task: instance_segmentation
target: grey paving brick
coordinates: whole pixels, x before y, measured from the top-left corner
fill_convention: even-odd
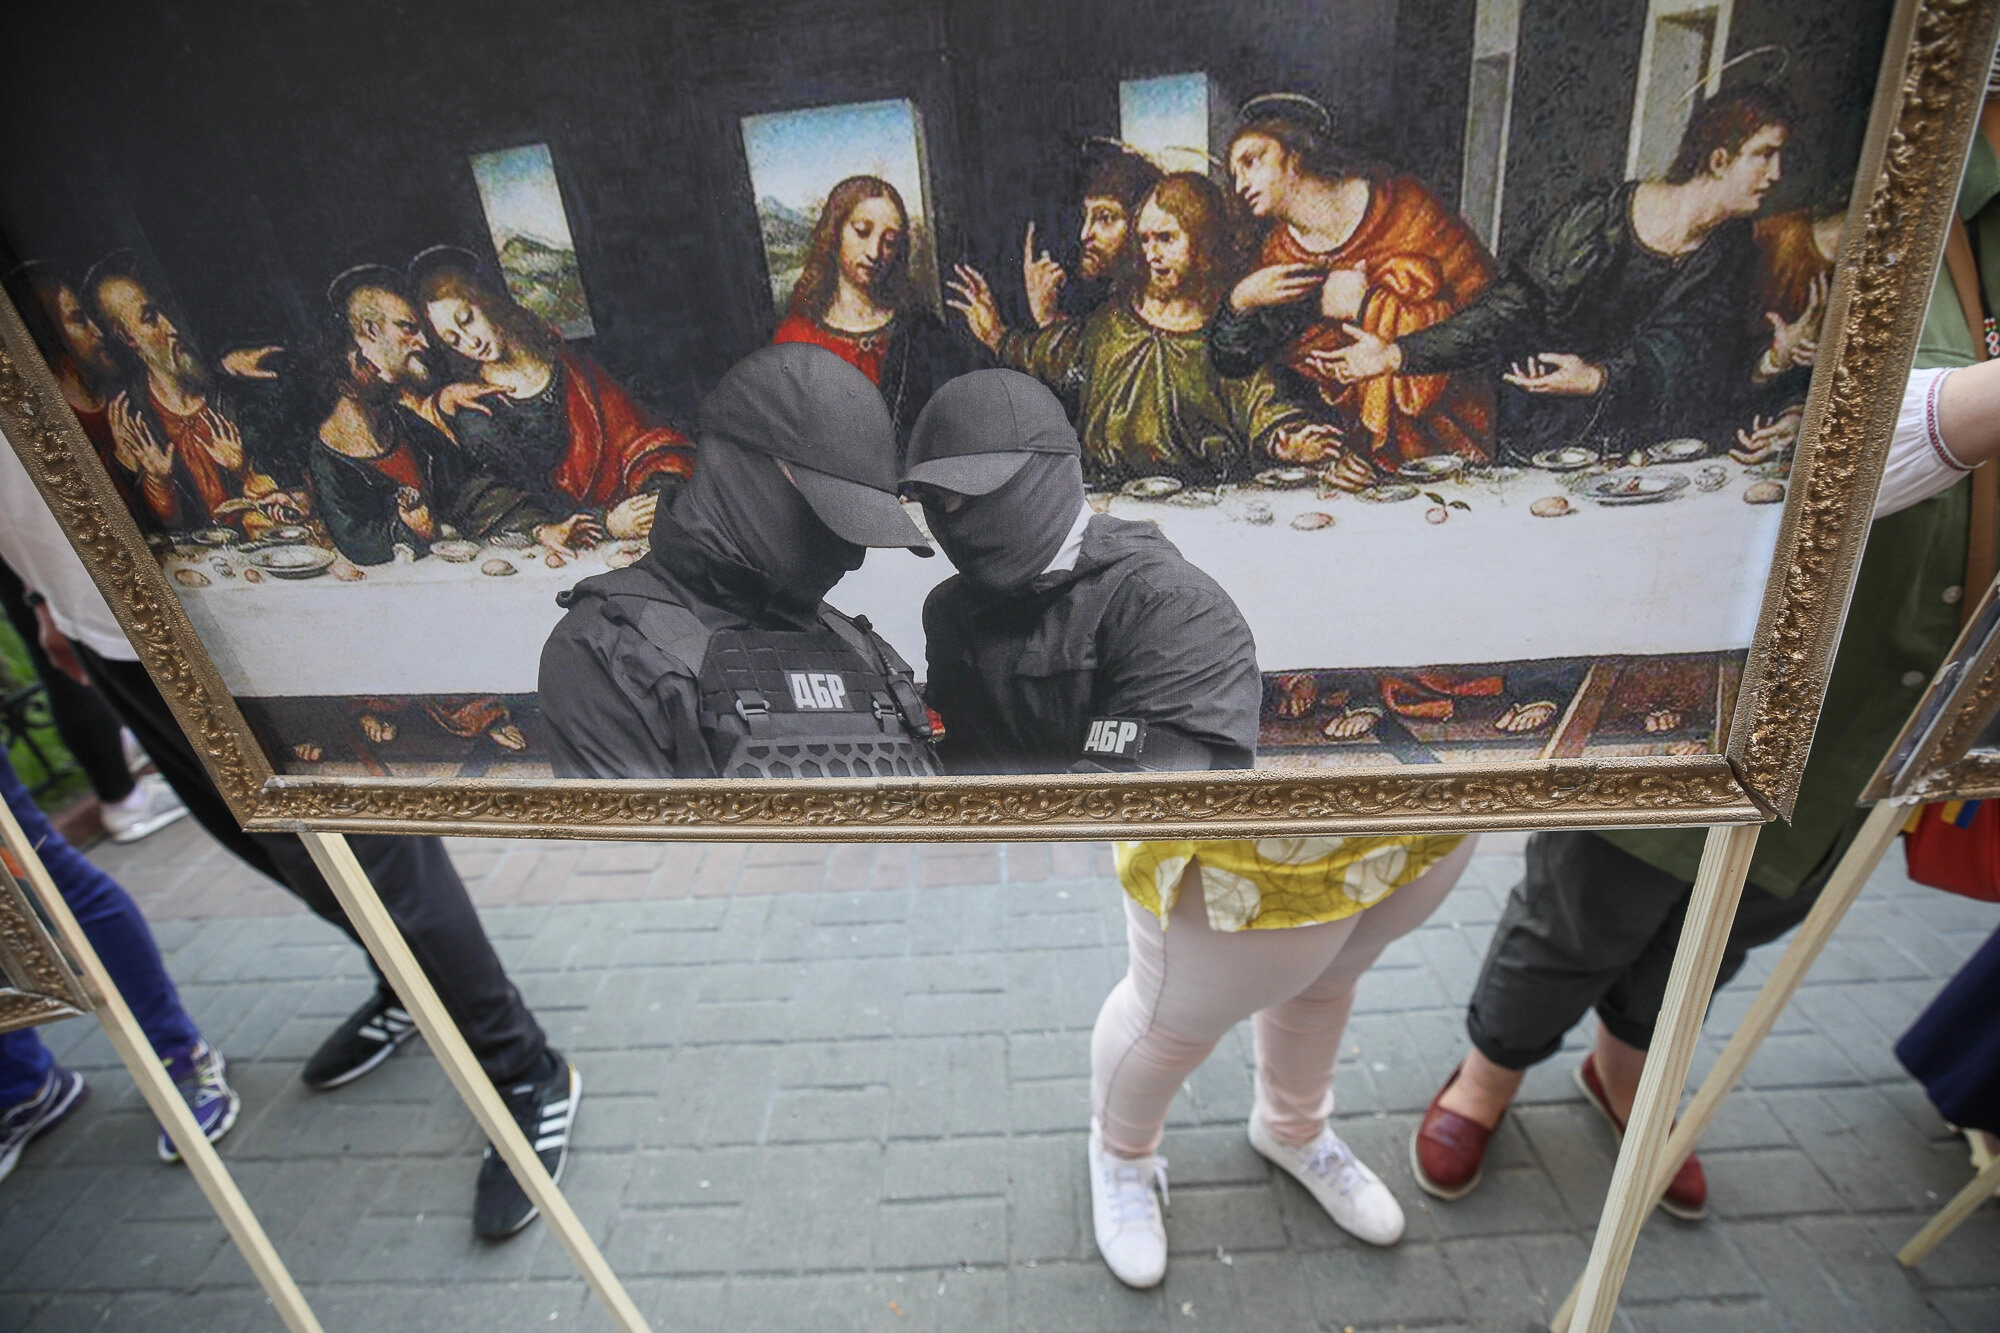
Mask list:
[[[1320,1323],[1336,1328],[1402,1324],[1416,1328],[1465,1320],[1467,1313],[1466,1301],[1446,1261],[1445,1251],[1437,1245],[1405,1244],[1384,1251],[1352,1241],[1347,1246],[1304,1254],[1299,1262]]]
[[[1537,1329],[1581,1269],[1616,1150],[1569,1080],[1593,1027],[1587,1019],[1528,1079],[1490,1146],[1482,1188],[1449,1205],[1414,1188],[1406,1142],[1424,1105],[1465,1050],[1463,1000],[1520,857],[1481,855],[1430,924],[1390,948],[1369,978],[1339,1055],[1337,1128],[1398,1194],[1409,1220],[1403,1245],[1376,1251],[1338,1230],[1303,1189],[1252,1153],[1242,1133],[1253,1090],[1247,1025],[1228,1033],[1169,1108],[1172,1264],[1164,1288],[1132,1294],[1108,1276],[1094,1250],[1084,1161],[1091,1024],[1124,965],[1124,909],[1102,845],[997,847],[539,844],[457,839],[483,902],[489,930],[544,1025],[584,1070],[587,1090],[564,1188],[655,1324],[678,1328],[1475,1330]],[[1889,1042],[1990,928],[1990,915],[1910,886],[1886,866],[1704,1142],[1716,1211],[1705,1225],[1649,1222],[1625,1292],[1619,1328],[1986,1329],[2000,1317],[2000,1208],[1980,1212],[1914,1274],[1895,1266],[1891,1253],[1966,1176],[1965,1152],[1888,1054]],[[610,1327],[545,1227],[498,1246],[474,1243],[468,1224],[481,1135],[420,1043],[351,1089],[314,1095],[296,1083],[298,1064],[370,988],[361,954],[309,916],[163,921],[159,933],[193,1012],[228,1049],[247,1108],[223,1153],[329,1327]],[[51,1047],[89,1068],[99,1090],[76,1119],[33,1146],[0,1195],[0,1327],[272,1327],[269,1309],[186,1176],[151,1163],[152,1118],[93,1025],[50,1028]],[[121,859],[155,895],[228,884],[222,852],[179,835],[158,863]],[[1776,953],[1764,949],[1714,1007],[1695,1077],[1714,1059]],[[643,884],[668,900],[603,901]]]

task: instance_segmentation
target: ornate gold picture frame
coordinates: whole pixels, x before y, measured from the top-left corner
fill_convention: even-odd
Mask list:
[[[1726,670],[1716,684],[1708,753],[1584,756],[1551,744],[1535,759],[1350,768],[786,781],[748,779],[584,780],[449,776],[324,776],[279,771],[236,702],[12,304],[0,305],[0,423],[239,817],[251,828],[581,836],[597,838],[940,839],[1266,836],[1311,833],[1755,823],[1789,813],[1816,718],[1974,119],[1985,88],[2000,0],[1904,0],[1891,17],[1866,133],[1756,632],[1738,679]],[[567,317],[586,326],[599,312],[586,291],[564,287]],[[487,199],[497,245],[502,219]]]
[[[5,853],[0,851],[0,1031],[10,1031],[91,1012],[88,999],[14,875]]]
[[[1971,801],[2000,797],[2000,751],[1990,733],[1995,716],[2000,713],[2000,582],[1995,582],[1976,605],[1958,639],[1887,756],[1862,793],[1864,804],[1888,800],[1902,803],[1959,800]]]

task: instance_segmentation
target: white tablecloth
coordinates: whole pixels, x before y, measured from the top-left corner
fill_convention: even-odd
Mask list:
[[[1561,477],[1531,469],[1503,479],[1456,478],[1422,488],[1470,506],[1433,525],[1425,497],[1394,504],[1249,486],[1228,490],[1212,508],[1115,497],[1109,511],[1120,518],[1155,519],[1189,559],[1218,579],[1242,607],[1256,635],[1262,669],[1438,665],[1545,658],[1740,650],[1751,642],[1783,506],[1747,504],[1745,470],[1724,460],[1728,484],[1710,493],[1691,486],[1663,503],[1612,507],[1569,494]],[[168,559],[168,570],[202,569],[210,586],[175,588],[232,692],[247,696],[534,692],[541,645],[561,614],[554,595],[583,577],[606,571],[609,547],[555,570],[533,553],[487,548],[469,564],[436,559],[369,568],[364,580],[245,581],[245,556],[223,553],[238,577],[220,577],[209,553]],[[928,589],[951,572],[945,560],[877,550],[830,597],[839,609],[866,615],[922,673],[921,605]],[[1575,513],[1553,518],[1530,514],[1534,499],[1568,494]],[[503,578],[479,573],[481,561],[506,557],[520,572]],[[1308,511],[1332,515],[1332,525],[1304,532],[1290,522]],[[1702,464],[1659,465],[1648,472],[1694,474]]]

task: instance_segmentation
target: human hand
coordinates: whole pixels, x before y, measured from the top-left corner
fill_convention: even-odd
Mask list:
[[[1337,490],[1349,492],[1358,492],[1375,484],[1379,474],[1371,461],[1352,451],[1343,451],[1335,457],[1331,467],[1322,470],[1322,481]]]
[[[455,382],[439,388],[436,398],[438,410],[445,416],[456,416],[460,411],[469,410],[490,416],[492,411],[481,400],[508,392],[505,386],[478,382]]]
[[[1336,268],[1327,274],[1320,293],[1320,309],[1324,318],[1344,323],[1351,322],[1359,317],[1368,292],[1368,284],[1365,269],[1359,266],[1345,268]]]
[[[1730,457],[1742,465],[1754,465],[1773,457],[1788,455],[1795,446],[1802,421],[1802,409],[1791,407],[1774,419],[1768,421],[1761,415],[1755,416],[1749,430],[1739,428],[1737,434],[1738,446],[1730,451]]]
[[[1350,384],[1399,371],[1402,364],[1401,348],[1393,342],[1385,343],[1377,336],[1352,323],[1343,323],[1342,328],[1353,340],[1347,347],[1312,352],[1307,355],[1308,367],[1314,372],[1343,384]]]
[[[37,621],[39,643],[50,663],[67,676],[81,684],[89,685],[91,681],[72,643],[57,627],[50,608],[45,601],[36,603],[35,610]]]
[[[426,542],[434,538],[436,529],[427,501],[421,492],[415,488],[405,486],[399,488],[397,495],[397,507],[399,519],[407,529]]]
[[[990,350],[997,352],[1005,327],[1001,320],[990,286],[978,271],[965,264],[955,264],[954,269],[955,279],[947,282],[948,296],[945,304],[963,316],[972,335]]]
[[[534,533],[538,542],[560,561],[594,545],[605,536],[604,530],[593,514],[578,512],[561,521],[536,527]]]
[[[1830,278],[1823,273],[1810,284],[1807,304],[1797,319],[1788,322],[1777,312],[1767,311],[1764,317],[1772,330],[1771,344],[1760,358],[1756,371],[1758,381],[1767,380],[1793,367],[1809,367],[1815,364],[1818,338],[1826,298],[1830,289]]]
[[[1540,353],[1524,362],[1513,364],[1501,378],[1527,392],[1542,395],[1587,397],[1599,393],[1604,386],[1605,373],[1602,367],[1586,361],[1578,355],[1567,353]]]
[[[1314,265],[1293,264],[1267,266],[1254,271],[1237,283],[1230,296],[1230,304],[1238,313],[1289,304],[1304,299],[1322,284],[1324,273]]]
[[[610,537],[617,540],[634,540],[647,537],[653,525],[659,498],[657,492],[647,492],[627,498],[614,506],[606,514],[604,525]]]
[[[271,357],[284,351],[283,347],[277,344],[250,348],[238,349],[227,354],[221,359],[221,367],[225,373],[235,378],[269,380],[278,379],[278,374],[266,364]]]
[[[1306,423],[1281,429],[1272,436],[1269,451],[1273,457],[1286,462],[1310,464],[1320,462],[1341,451],[1345,442],[1338,427],[1325,423]]]
[[[1046,251],[1037,251],[1035,225],[1032,221],[1027,224],[1024,242],[1022,273],[1031,315],[1037,327],[1045,328],[1060,317],[1058,302],[1068,274]]]

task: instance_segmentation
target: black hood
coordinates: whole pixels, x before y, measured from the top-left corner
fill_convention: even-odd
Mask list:
[[[1038,382],[1013,370],[985,370],[952,380],[931,399],[913,430],[907,476],[920,492],[931,531],[956,568],[970,581],[986,589],[1011,596],[1026,592],[1061,549],[1085,504],[1078,440],[1057,398]]]

